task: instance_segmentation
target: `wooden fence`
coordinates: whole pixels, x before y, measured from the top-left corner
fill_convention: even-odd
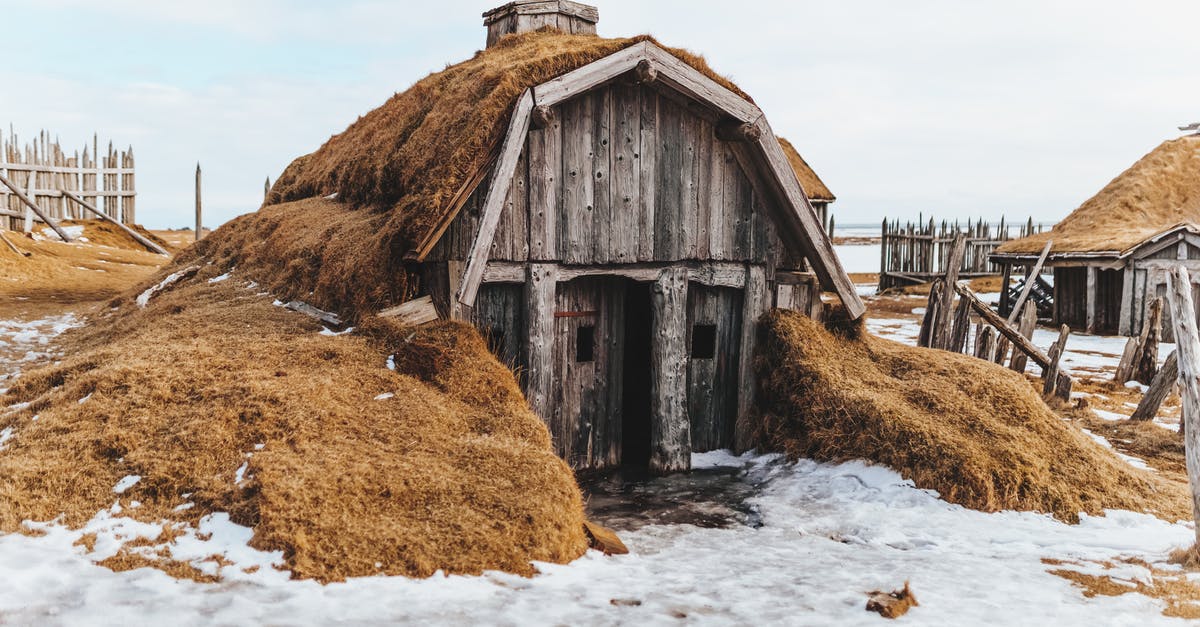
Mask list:
[[[920,219],[915,223],[884,220],[882,224],[880,280],[879,289],[929,282],[946,274],[946,261],[956,234],[966,233],[966,246],[957,276],[968,278],[998,274],[1001,270],[988,260],[988,255],[1006,241],[1012,238],[1012,229],[1002,220],[998,226],[980,220],[976,222],[968,221],[964,229],[959,223],[937,222],[932,218],[926,223]],[[1020,238],[1041,231],[1042,226],[1034,224],[1031,218],[1017,230]]]
[[[82,208],[64,196],[63,190],[74,193],[115,220],[128,224],[136,221],[135,205],[136,201],[134,159],[133,150],[115,151],[110,141],[105,155],[98,156],[100,145],[95,135],[91,147],[85,147],[69,156],[61,147],[57,139],[52,139],[44,130],[35,140],[22,146],[18,137],[12,132],[6,137],[0,132],[0,174],[19,187],[51,219],[81,219],[85,217]],[[8,188],[0,185],[0,229],[32,230],[34,222],[41,222]]]

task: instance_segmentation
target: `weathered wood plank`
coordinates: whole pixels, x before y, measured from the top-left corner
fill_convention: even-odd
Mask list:
[[[533,93],[536,100],[540,105],[552,106],[609,81],[626,72],[635,68],[639,62],[647,57],[648,42],[641,42],[630,47],[551,80],[534,88]]]
[[[751,421],[751,415],[755,400],[756,378],[754,372],[754,355],[757,344],[757,332],[759,320],[768,309],[770,296],[767,282],[765,269],[756,265],[747,265],[746,285],[743,295],[743,309],[738,374],[739,387],[738,392],[737,417],[734,436],[734,451],[741,453],[753,447],[753,427]]]
[[[1187,268],[1181,265],[1172,270],[1168,277],[1168,295],[1177,344],[1178,379],[1183,405],[1181,424],[1185,442],[1185,459],[1192,495],[1194,517],[1197,521],[1196,530],[1197,543],[1200,544],[1200,336],[1198,332],[1192,286]]]
[[[1058,386],[1059,380],[1059,363],[1070,334],[1070,328],[1066,325],[1062,325],[1058,339],[1051,347],[1048,356],[1048,361],[1042,372],[1043,384],[1043,396],[1050,397],[1055,391]]]
[[[639,213],[641,206],[641,171],[639,155],[641,141],[642,89],[635,85],[619,85],[614,87],[614,112],[612,152],[612,221],[609,245],[612,262],[626,263],[638,260],[638,250],[641,233],[641,221]]]
[[[1035,304],[1027,301],[1023,309],[1024,311],[1019,321],[1017,330],[1020,335],[1028,340],[1031,340],[1037,324],[1037,309]],[[1028,361],[1028,357],[1020,349],[1014,349],[1010,363],[1010,369],[1024,374]]]
[[[592,124],[593,128],[591,173],[593,212],[592,262],[607,263],[613,259],[613,213],[612,192],[614,186],[612,180],[612,135],[614,102],[611,88],[602,88],[587,97],[593,102],[592,115]]]
[[[432,296],[424,296],[419,298],[408,301],[397,306],[380,311],[377,316],[387,318],[394,318],[402,324],[417,326],[439,319],[438,313],[434,305]]]
[[[1172,351],[1166,359],[1162,367],[1151,383],[1149,388],[1130,417],[1131,421],[1149,421],[1156,417],[1159,409],[1176,385],[1178,381],[1177,351]]]
[[[690,424],[687,412],[687,393],[686,370],[687,357],[686,332],[688,283],[686,273],[678,269],[670,269],[652,285],[651,295],[654,329],[651,345],[651,377],[652,399],[651,451],[650,468],[652,472],[663,474],[690,469]]]
[[[527,89],[515,107],[484,207],[478,235],[469,257],[458,295],[458,300],[466,306],[473,305],[476,293],[481,282],[496,227],[528,132],[530,114],[535,100]]]
[[[528,276],[525,288],[525,309],[527,317],[528,338],[525,347],[526,351],[525,362],[528,368],[526,378],[526,396],[533,411],[549,425],[552,413],[554,366],[554,318],[557,285],[556,266],[551,264],[531,263],[528,267]]]
[[[1049,357],[1009,325],[1006,321],[993,311],[987,304],[980,301],[971,289],[964,285],[959,285],[957,289],[959,295],[968,298],[977,314],[1001,333],[1005,335],[1013,345],[1025,353],[1037,364],[1044,369],[1048,367],[1050,363]]]
[[[593,100],[583,97],[563,104],[562,183],[560,190],[562,199],[559,218],[560,229],[559,248],[562,259],[569,263],[586,263],[591,261],[595,251],[594,212],[594,186],[592,173],[594,161],[593,142],[594,129],[593,118]]]
[[[1025,283],[1007,319],[1008,324],[1013,324],[1021,313],[1023,307],[1031,291],[1039,276],[1052,247],[1053,241],[1049,240],[1045,245],[1037,261],[1026,275]]]
[[[145,237],[140,234],[119,221],[112,218],[97,209],[76,195],[66,190],[62,190],[63,195],[102,220],[107,221],[115,225],[139,243],[146,247],[153,252],[163,255],[170,256],[169,252],[161,246]]]
[[[561,181],[561,143],[562,139],[561,116],[556,116],[555,120],[541,130],[530,132],[528,138],[529,239],[530,259],[540,261],[560,260],[558,245],[559,203],[559,188]]]

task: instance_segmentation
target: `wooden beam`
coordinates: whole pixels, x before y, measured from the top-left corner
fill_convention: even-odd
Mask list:
[[[648,42],[641,42],[634,45],[536,86],[533,90],[533,97],[539,105],[552,106],[590,89],[605,83],[635,68],[640,61],[647,58],[646,51],[649,46]]]
[[[723,86],[665,50],[647,42],[646,56],[658,71],[658,81],[666,84],[694,100],[705,103],[709,103],[730,116],[746,122],[752,122],[762,116],[762,111],[755,105],[736,93]]]
[[[539,105],[533,108],[531,116],[531,129],[537,130],[541,130],[551,126],[554,122],[556,117],[555,108],[544,105]]]
[[[1098,269],[1094,266],[1087,266],[1086,271],[1085,315],[1087,333],[1091,334],[1095,334],[1098,323]]]
[[[112,223],[129,235],[136,241],[153,252],[163,255],[170,256],[170,253],[166,249],[132,229],[102,212],[76,195],[66,190],[61,190],[62,194],[70,200],[76,203],[102,220]]]
[[[718,140],[728,142],[753,142],[758,140],[761,136],[761,128],[753,124],[730,118],[724,118],[715,125],[715,135]]]
[[[688,284],[686,272],[679,269],[671,269],[664,273],[651,287],[652,320],[654,327],[651,342],[651,449],[650,470],[658,474],[689,470],[691,453],[690,424],[687,407],[687,298]]]
[[[1186,466],[1192,494],[1193,512],[1196,521],[1196,539],[1200,544],[1200,337],[1197,328],[1193,291],[1188,270],[1182,265],[1171,271],[1168,277],[1168,294],[1177,344],[1178,379],[1183,403],[1181,427],[1184,433]]]
[[[783,194],[783,200],[790,209],[789,213],[794,219],[792,226],[800,240],[812,253],[813,269],[824,287],[836,293],[845,307],[850,318],[857,319],[865,313],[866,309],[853,283],[845,272],[826,233],[787,159],[778,140],[764,117],[760,117],[755,124],[761,127],[761,136],[755,144],[762,151],[769,169]]]
[[[737,389],[737,416],[735,421],[734,442],[734,451],[740,454],[754,447],[753,437],[752,412],[755,401],[756,379],[754,368],[754,354],[756,350],[758,322],[769,307],[767,300],[769,296],[765,270],[760,266],[747,266],[746,286],[743,295],[743,307]]]
[[[1167,397],[1177,384],[1178,374],[1177,351],[1172,351],[1168,356],[1164,364],[1155,377],[1131,417],[1130,421],[1149,421],[1156,417],[1159,409]]]
[[[636,281],[649,282],[658,280],[662,273],[672,268],[683,268],[687,273],[689,281],[708,286],[741,288],[746,284],[746,264],[735,262],[690,262],[648,262],[629,264],[610,264],[577,266],[554,264],[560,281],[569,281],[577,278],[610,276],[628,278]],[[526,262],[489,261],[483,276],[483,283],[524,283],[526,276]],[[799,279],[786,279],[799,282]]]
[[[534,106],[534,100],[531,90],[526,90],[515,107],[481,215],[477,236],[468,259],[466,268],[456,298],[462,305],[473,306],[478,288],[481,283],[494,236],[504,207],[504,202],[511,187],[512,180],[529,127],[531,112]]]
[[[10,249],[15,253],[21,256],[26,257],[30,257],[31,253],[18,249],[4,234],[1,230],[0,233],[0,241],[3,241],[7,246]]]
[[[1049,357],[1014,329],[985,303],[980,300],[969,287],[960,284],[957,288],[958,294],[969,299],[977,314],[988,324],[992,325],[1012,343],[1029,357],[1040,367],[1044,369],[1049,367],[1050,363]]]
[[[1021,313],[1022,308],[1040,274],[1044,264],[1049,255],[1053,242],[1051,239],[1045,245],[1037,261],[1032,268],[1026,275],[1025,283],[1020,294],[1014,303],[1007,320],[1010,325],[1013,324]]]
[[[38,206],[20,189],[4,175],[0,174],[0,183],[9,188],[16,197],[45,223],[51,227],[65,242],[71,242],[72,240],[68,234],[54,221],[44,214]]]
[[[377,315],[384,318],[393,318],[405,325],[416,326],[437,320],[439,317],[431,296],[424,296],[406,302],[400,305],[380,311]]]
[[[531,263],[528,267],[528,274],[524,292],[524,303],[528,336],[525,348],[526,380],[526,396],[534,413],[549,427],[551,423],[553,405],[555,314],[558,281],[554,264]]]

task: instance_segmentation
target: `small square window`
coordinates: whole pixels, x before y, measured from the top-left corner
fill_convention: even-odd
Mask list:
[[[711,359],[715,357],[716,331],[716,326],[709,324],[697,324],[692,327],[691,356],[694,359]]]
[[[576,340],[576,362],[590,362],[594,361],[595,332],[595,326],[580,326],[577,331]]]

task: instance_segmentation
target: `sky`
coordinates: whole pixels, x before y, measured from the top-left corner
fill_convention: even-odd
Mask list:
[[[702,0],[599,0],[601,36],[651,33],[665,43],[702,53],[717,71],[731,78],[757,101],[777,133],[790,139],[838,197],[833,209],[840,225],[925,217],[1057,221],[1160,142],[1180,135],[1176,126],[1200,120],[1200,2],[1157,0],[1130,2],[1043,0],[879,0],[718,2]],[[293,158],[310,152],[368,111],[429,73],[469,57],[485,43],[481,12],[503,3],[456,0],[417,3],[377,0],[204,0],[0,0],[6,26],[0,56],[9,60],[0,71],[0,126],[28,139],[44,128],[60,138],[65,149],[82,148],[95,134],[136,150],[139,221],[158,229],[191,224],[195,165],[203,166],[206,227],[259,208],[265,178],[274,179]]]

